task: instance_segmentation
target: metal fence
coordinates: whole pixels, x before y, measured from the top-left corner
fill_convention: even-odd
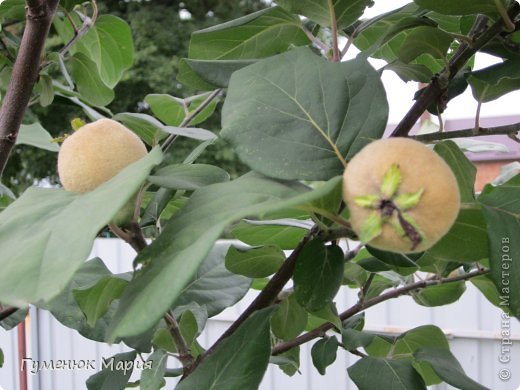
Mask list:
[[[468,290],[457,303],[444,307],[428,308],[418,306],[408,297],[402,297],[368,309],[366,313],[366,330],[397,334],[414,327],[430,323],[439,326],[448,336],[452,351],[461,363],[467,374],[479,382],[494,390],[520,390],[520,323],[512,317],[509,329],[505,328],[499,310],[487,302],[477,290],[468,282]],[[127,350],[123,344],[110,346],[88,340],[57,322],[48,313],[31,308],[30,321],[27,325],[28,356],[37,361],[66,360],[91,360],[99,370],[102,359]],[[278,390],[357,389],[348,378],[346,370],[357,358],[351,354],[338,352],[337,361],[328,368],[326,376],[321,376],[312,365],[309,345],[302,346],[300,372],[289,378],[275,366],[270,366],[261,385],[260,390]],[[43,370],[34,375],[29,374],[29,388],[35,390],[86,389],[85,380],[96,372],[89,367],[83,369],[69,370]],[[97,239],[94,245],[92,255],[103,259],[112,272],[122,272],[131,268],[133,252],[126,244],[114,239]],[[7,332],[0,328],[0,347],[5,355],[5,364],[0,370],[0,390],[18,390],[17,334],[15,330]],[[255,296],[251,292],[238,304],[210,320],[199,340],[204,347],[211,345]],[[509,364],[500,363],[502,331],[509,331],[512,342],[510,357]],[[345,289],[340,292],[337,301],[338,309],[354,304],[358,296],[352,291]],[[500,381],[499,372],[507,368],[513,375],[508,381]],[[166,388],[173,388],[175,381],[169,379]],[[434,388],[440,390],[451,388],[443,384]],[[137,380],[140,372],[135,372],[131,380]],[[167,365],[176,367],[173,357]]]

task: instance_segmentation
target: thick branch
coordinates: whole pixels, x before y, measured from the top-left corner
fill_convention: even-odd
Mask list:
[[[3,172],[11,151],[15,144],[24,113],[30,99],[33,87],[37,80],[39,74],[40,60],[53,17],[56,11],[58,0],[27,0],[26,18],[27,22],[23,35],[19,50],[13,69],[12,75],[0,111],[0,177]]]
[[[478,52],[481,48],[504,30],[505,22],[502,18],[496,22],[490,27],[484,31],[487,21],[487,17],[479,16],[476,21],[473,27],[469,37],[473,43],[463,42],[457,51],[450,60],[448,67],[443,70],[440,74],[435,76],[429,86],[424,89],[414,104],[393,132],[391,136],[406,136],[429,106],[440,101],[442,97],[446,92],[450,81],[455,77],[476,52]],[[510,8],[508,13],[513,21],[520,12],[520,5],[515,2]]]
[[[413,138],[422,142],[428,142],[456,138],[471,137],[495,135],[513,135],[517,134],[520,130],[520,123],[513,124],[494,127],[490,127],[486,128],[480,127],[476,129],[466,129],[453,131],[439,132],[432,133],[419,135],[413,137]]]
[[[380,303],[403,295],[415,290],[425,288],[429,286],[450,283],[465,280],[488,273],[490,270],[480,269],[459,276],[448,278],[441,278],[433,277],[429,279],[423,280],[398,288],[392,290],[386,293],[363,302],[359,302],[339,315],[342,322],[349,318],[368,308]],[[278,355],[291,349],[323,335],[323,334],[334,326],[330,323],[326,323],[319,327],[294,339],[279,344],[273,347],[272,351],[272,355]]]

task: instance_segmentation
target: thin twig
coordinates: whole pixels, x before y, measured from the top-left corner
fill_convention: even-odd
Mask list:
[[[194,359],[190,352],[189,347],[181,333],[179,326],[175,318],[169,312],[163,317],[168,325],[169,330],[179,354],[179,360],[185,368],[190,366],[194,363]]]
[[[222,89],[216,89],[191,113],[187,116],[184,119],[180,124],[179,127],[185,127],[189,125],[193,119],[209,105],[220,93]],[[167,151],[179,135],[175,134],[170,134],[166,139],[161,146],[163,153]]]
[[[365,299],[376,274],[371,272],[368,278],[362,287],[360,291],[359,299],[358,304],[362,305],[365,300]]]
[[[423,289],[429,286],[451,283],[467,280],[477,276],[487,274],[489,270],[479,269],[468,273],[448,278],[439,278],[435,276],[431,278],[406,285],[402,287],[394,289],[386,293],[365,301],[362,303],[357,303],[353,306],[340,314],[340,320],[344,321],[349,318],[368,308],[380,303],[403,295],[418,289]],[[272,350],[272,355],[278,355],[291,349],[323,335],[323,333],[331,329],[334,325],[330,323],[326,323],[292,340],[280,343],[274,346]]]
[[[111,231],[119,238],[126,242],[138,253],[148,246],[148,244],[145,239],[143,235],[142,231],[137,223],[133,221],[126,225],[124,229],[123,229],[113,223],[108,225]]]
[[[483,127],[451,131],[439,132],[418,135],[409,138],[412,138],[424,142],[441,141],[439,140],[458,138],[497,135],[516,135],[520,130],[520,123],[516,123],[514,124],[500,126],[483,128]]]
[[[77,29],[75,25],[71,22],[75,31],[75,33],[73,37],[59,50],[58,55],[62,56],[82,37],[90,30],[95,23],[97,19],[98,13],[98,9],[96,0],[91,0],[92,8],[92,17],[85,17],[82,24],[81,28]]]
[[[505,23],[503,19],[497,20],[491,27],[486,28],[488,20],[485,16],[479,15],[469,35],[473,43],[463,42],[457,51],[451,58],[449,62],[449,66],[445,67],[442,72],[434,77],[428,87],[424,89],[411,108],[398,125],[390,136],[407,136],[417,121],[430,105],[439,102],[446,92],[450,82],[464,67],[468,60],[486,44],[503,31]],[[509,16],[513,21],[520,12],[520,5],[514,2],[508,11]]]
[[[302,29],[312,43],[317,47],[323,52],[325,56],[328,56],[328,54],[331,50],[331,48],[317,37],[313,35],[311,31],[309,31],[306,27],[302,25]]]

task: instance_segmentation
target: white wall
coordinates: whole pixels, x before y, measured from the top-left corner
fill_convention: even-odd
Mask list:
[[[498,363],[500,343],[499,337],[501,320],[500,311],[490,304],[468,283],[468,290],[458,302],[449,306],[430,309],[418,306],[407,296],[368,309],[366,313],[366,330],[400,333],[412,327],[432,323],[442,328],[448,336],[452,350],[468,374],[476,380],[494,390],[514,390],[520,388],[520,347],[513,348],[511,363],[507,366]],[[108,346],[90,341],[58,323],[46,312],[33,310],[31,311],[30,340],[30,356],[37,360],[78,359],[94,359],[99,365],[102,357],[107,357],[125,350],[123,345]],[[303,346],[301,356],[301,373],[289,378],[274,366],[270,367],[261,386],[261,390],[316,390],[325,388],[344,389],[356,389],[349,379],[345,369],[357,359],[346,352],[338,353],[338,358],[334,365],[328,368],[326,376],[320,376],[313,367],[310,358],[310,346]],[[38,375],[28,377],[32,390],[85,389],[85,380],[95,371],[87,370],[71,371],[43,371]],[[101,257],[113,272],[120,272],[131,268],[132,250],[119,240],[107,239],[97,239],[91,255]],[[17,390],[17,376],[16,331],[6,332],[0,328],[0,347],[6,356],[4,367],[0,369],[0,388],[7,390]],[[199,340],[205,348],[212,344],[254,296],[250,293],[238,304],[209,321],[207,328]],[[339,294],[336,303],[340,310],[356,302],[356,294],[345,288]],[[498,379],[498,371],[503,368],[509,368],[513,373],[511,380],[505,384]],[[520,345],[520,326],[517,320],[511,319],[514,343]],[[173,358],[169,362],[169,366],[175,366]],[[168,388],[172,388],[173,381],[169,381]],[[449,388],[441,384],[437,389]]]

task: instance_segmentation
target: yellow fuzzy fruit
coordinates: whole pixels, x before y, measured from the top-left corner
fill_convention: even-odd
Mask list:
[[[86,192],[94,189],[114,176],[127,166],[147,155],[147,149],[138,136],[121,124],[111,119],[101,119],[83,126],[64,140],[58,156],[58,172],[62,185],[67,191],[78,192]]]
[[[448,232],[457,217],[460,207],[460,197],[457,181],[449,166],[436,153],[417,141],[405,138],[391,138],[372,142],[359,152],[348,164],[343,176],[343,195],[350,212],[350,220],[353,229],[360,237],[365,229],[381,216],[380,229],[375,237],[371,236],[367,244],[383,250],[400,253],[411,253],[424,251],[433,245]],[[383,180],[394,172],[396,179],[390,196],[384,191],[390,180]],[[403,198],[407,198],[410,202],[404,207]]]

